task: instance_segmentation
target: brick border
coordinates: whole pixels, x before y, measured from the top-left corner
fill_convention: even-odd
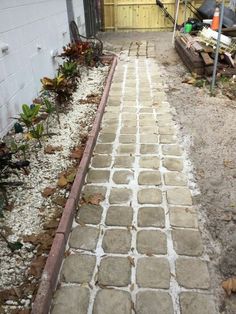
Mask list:
[[[106,56],[102,58],[105,61],[112,60],[112,64],[106,81],[103,93],[96,115],[91,132],[89,134],[84,153],[77,172],[69,197],[67,201],[50,251],[42,274],[41,281],[35,300],[33,304],[31,314],[45,314],[49,312],[53,293],[57,284],[57,280],[64,256],[64,253],[66,245],[70,232],[77,205],[79,200],[84,181],[90,161],[97,138],[100,129],[100,125],[107,101],[108,96],[112,80],[117,63],[117,56]]]

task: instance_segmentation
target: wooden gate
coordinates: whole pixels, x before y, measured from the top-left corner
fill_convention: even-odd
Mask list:
[[[143,31],[153,31],[170,30],[173,28],[173,24],[165,16],[161,9],[156,5],[156,0],[103,0],[103,27],[105,31],[113,30],[118,31],[126,31],[130,30]],[[162,2],[172,16],[175,17],[175,8],[176,4],[175,0],[163,0]],[[180,7],[178,23],[183,23],[184,19],[184,6],[182,3]],[[194,15],[187,9],[186,16],[188,17]],[[195,6],[196,1],[190,2]]]

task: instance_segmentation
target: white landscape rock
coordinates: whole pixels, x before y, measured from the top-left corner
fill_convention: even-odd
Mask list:
[[[25,183],[21,186],[9,189],[8,193],[9,201],[14,203],[14,207],[12,211],[4,211],[5,218],[0,221],[0,226],[6,226],[12,229],[13,234],[7,238],[11,241],[21,240],[23,235],[37,234],[42,231],[42,226],[45,220],[53,216],[55,208],[49,198],[44,198],[41,194],[45,187],[51,186],[56,188],[58,174],[70,166],[72,162],[68,157],[72,149],[80,144],[82,137],[87,135],[92,126],[97,109],[97,104],[80,104],[80,99],[85,99],[89,95],[102,95],[104,84],[108,71],[108,66],[98,66],[100,67],[81,71],[81,78],[77,90],[74,94],[72,103],[69,107],[67,112],[60,114],[61,127],[60,129],[55,118],[50,124],[50,132],[57,134],[43,140],[43,146],[49,145],[58,146],[62,146],[63,150],[52,155],[44,154],[43,148],[35,150],[26,158],[30,160],[30,172],[28,176],[22,175],[16,179]],[[26,243],[22,249],[16,254],[12,254],[6,246],[5,242],[0,241],[0,258],[1,262],[0,289],[8,288],[12,286],[22,283],[27,269],[30,264],[35,252],[32,248],[30,244]],[[62,191],[61,196],[69,196],[63,191]],[[38,210],[42,208],[44,209],[43,214]]]

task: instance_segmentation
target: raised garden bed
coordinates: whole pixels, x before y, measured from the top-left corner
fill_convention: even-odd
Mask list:
[[[68,232],[70,227],[65,221],[68,216],[68,209],[72,210],[69,217],[72,217],[79,196],[78,181],[84,178],[86,169],[98,129],[108,92],[106,81],[113,57],[105,57],[95,67],[80,65],[80,77],[77,83],[77,88],[73,93],[69,103],[59,115],[60,125],[58,123],[58,115],[54,114],[50,119],[49,124],[50,136],[42,136],[39,143],[34,139],[27,142],[28,148],[25,155],[31,165],[18,174],[18,178],[14,173],[6,180],[13,181],[21,181],[21,186],[7,186],[7,193],[8,203],[2,212],[3,216],[0,221],[1,232],[0,251],[1,268],[0,283],[0,313],[30,313],[39,285],[42,272],[49,254],[49,260],[52,256],[53,250],[49,253],[53,242],[55,248],[55,242],[62,258],[67,234],[60,228],[65,227]],[[16,144],[21,142],[30,132],[17,133],[13,130],[2,140],[9,144],[13,139]],[[57,276],[56,269],[51,269],[54,277],[47,277],[50,288],[47,292],[52,292]],[[46,121],[40,116],[41,122],[46,130]],[[63,246],[58,247],[58,239],[62,239]],[[63,212],[63,218],[58,231],[57,228]],[[60,261],[54,259],[53,261],[60,268]],[[44,276],[40,287],[45,286]],[[12,159],[15,163],[15,154]]]

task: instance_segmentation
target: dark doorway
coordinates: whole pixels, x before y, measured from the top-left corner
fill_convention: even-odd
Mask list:
[[[100,28],[100,1],[96,0],[84,0],[85,21],[86,27],[86,36],[88,37],[97,35],[96,34]]]

